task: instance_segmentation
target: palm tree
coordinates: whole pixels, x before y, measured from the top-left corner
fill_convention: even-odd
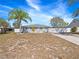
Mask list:
[[[68,0],[68,5],[71,6],[76,3],[79,3],[79,0]],[[79,8],[78,8],[73,12],[72,16],[75,17],[79,16]]]
[[[20,28],[21,31],[21,22],[23,21],[27,23],[28,23],[27,19],[28,20],[32,21],[31,18],[28,13],[23,10],[19,8],[16,8],[10,11],[8,17],[9,15],[8,19],[9,17],[9,20],[15,20],[15,23],[13,25],[18,28]]]
[[[4,33],[6,33],[6,28],[7,28],[9,24],[8,23],[5,19],[1,18],[0,19],[0,27],[2,28],[1,32]]]

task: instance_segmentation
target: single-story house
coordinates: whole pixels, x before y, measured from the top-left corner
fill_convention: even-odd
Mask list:
[[[48,30],[49,26],[37,24],[33,24],[33,25],[22,26],[21,29],[22,34],[23,33],[27,32],[32,33],[37,33],[48,32]]]
[[[62,32],[66,31],[65,27],[63,27],[57,28],[45,25],[35,24],[32,25],[22,26],[21,25],[21,29],[14,29],[15,32],[20,32],[21,31],[23,33],[40,33],[47,32],[51,32],[55,33]]]

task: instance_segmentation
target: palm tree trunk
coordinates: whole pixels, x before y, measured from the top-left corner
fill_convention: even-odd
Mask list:
[[[19,24],[20,24],[19,30],[20,28],[20,34],[21,32],[21,19]]]

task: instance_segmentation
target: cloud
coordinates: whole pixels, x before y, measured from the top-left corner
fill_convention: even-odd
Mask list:
[[[5,13],[3,12],[8,13],[6,11],[0,10],[0,13]]]
[[[0,5],[0,7],[6,8],[8,9],[12,9],[14,8],[4,5]]]
[[[54,18],[56,16],[63,18],[65,21],[70,22],[72,21],[71,13],[68,12],[67,9],[68,8],[65,2],[64,4],[62,1],[58,1],[55,6],[55,8],[53,8],[50,12]]]
[[[26,0],[27,3],[28,1],[28,5],[32,7],[34,9],[38,10],[39,11],[40,10],[39,6],[33,3],[34,0]]]
[[[29,12],[30,16],[34,17],[43,18],[45,18],[42,20],[48,19],[48,21],[51,17],[52,19],[52,16],[39,12],[34,11],[36,10],[31,9]]]
[[[2,17],[7,18],[8,12],[3,10],[0,10],[0,17]]]
[[[31,23],[29,22],[28,24],[40,24],[49,25],[49,20],[52,18],[51,15],[45,14],[37,11],[33,9],[29,10],[31,11],[28,11],[31,18],[32,18],[32,22]],[[22,22],[23,27],[24,25],[28,25],[26,24],[28,23]]]
[[[2,17],[7,18],[8,14],[8,11],[14,8],[4,5],[1,5],[0,3],[0,17]]]

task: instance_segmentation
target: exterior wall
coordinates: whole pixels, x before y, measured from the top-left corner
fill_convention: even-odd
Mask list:
[[[56,33],[58,32],[54,29],[56,28],[48,28],[48,32],[51,32]]]
[[[77,27],[77,32],[79,32],[79,27]]]
[[[33,32],[32,29],[27,29],[27,32],[31,33],[40,33],[47,32],[47,29],[33,29],[36,31]]]
[[[20,29],[14,29],[14,32],[18,33],[19,31],[20,33]]]
[[[71,32],[71,28],[67,28],[65,32]]]
[[[70,29],[72,28],[49,28],[48,31],[49,32],[57,33],[62,32],[70,32]]]
[[[22,30],[18,29],[14,29],[14,32],[20,32],[21,31],[23,33],[41,33],[49,31],[48,30],[48,28],[42,28],[44,29],[40,28],[33,28],[35,29],[29,28],[24,27],[22,28],[20,29]],[[34,31],[33,32],[33,30],[34,30]]]
[[[0,29],[0,34],[1,32],[1,27]]]
[[[24,32],[29,33],[39,33],[50,32],[54,33],[65,32],[70,32],[71,28],[50,28],[38,29],[33,29],[36,31],[33,32],[31,28],[25,29],[27,28],[23,29],[25,30],[21,29],[21,33],[22,32],[26,33]],[[14,29],[14,32],[20,32],[20,29]],[[78,30],[77,32],[79,32],[79,27]]]

